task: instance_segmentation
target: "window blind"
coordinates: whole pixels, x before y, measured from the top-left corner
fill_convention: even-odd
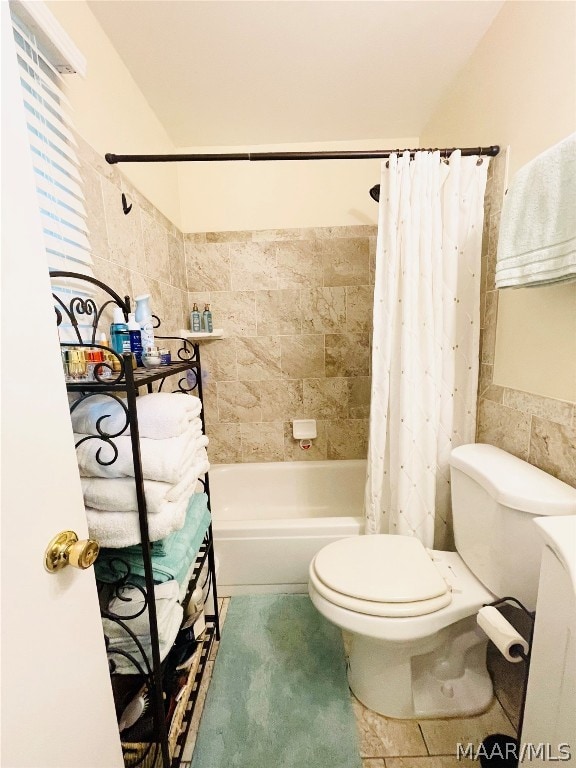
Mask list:
[[[11,4],[11,13],[29,141],[48,264],[49,268],[91,274],[92,261],[82,181],[69,111],[69,104],[63,91],[62,75],[59,70],[69,71],[54,54],[54,46],[37,24],[29,25],[18,12],[18,4]]]

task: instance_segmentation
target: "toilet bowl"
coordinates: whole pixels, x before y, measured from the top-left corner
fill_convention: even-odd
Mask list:
[[[333,542],[319,551],[309,566],[309,593],[314,606],[330,621],[349,633],[348,678],[351,690],[361,702],[374,711],[395,718],[422,718],[472,715],[487,709],[492,699],[492,684],[485,665],[487,638],[476,624],[476,615],[481,606],[507,594],[518,597],[532,610],[535,604],[542,542],[532,521],[539,515],[576,514],[576,490],[517,458],[492,446],[476,444],[454,449],[451,459],[453,513],[457,553],[427,550],[416,538],[392,535],[358,536]]]

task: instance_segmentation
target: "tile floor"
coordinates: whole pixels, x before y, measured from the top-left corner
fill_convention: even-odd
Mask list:
[[[386,718],[367,709],[351,694],[353,707],[358,730],[362,768],[454,768],[479,764],[468,758],[456,757],[456,743],[479,745],[486,736],[492,733],[515,734],[515,730],[497,698],[487,712],[475,717],[415,721]],[[183,753],[182,768],[189,768],[205,698],[219,644],[215,642],[213,646],[200,692],[187,743]],[[224,624],[229,598],[219,600],[221,623]]]

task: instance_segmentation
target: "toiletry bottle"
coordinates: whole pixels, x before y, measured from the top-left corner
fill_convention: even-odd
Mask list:
[[[126,352],[130,352],[130,338],[128,326],[125,322],[123,312],[120,306],[114,307],[114,317],[113,322],[110,327],[110,336],[112,349],[119,354]]]
[[[140,327],[142,347],[144,351],[155,346],[152,314],[149,302],[150,294],[147,294],[136,297],[135,319]]]
[[[203,314],[203,329],[205,332],[212,333],[213,330],[212,315],[209,304],[205,304],[205,308]]]
[[[135,318],[135,313],[130,313],[129,316],[128,325],[130,340],[130,348],[136,359],[137,366],[142,366],[142,353],[143,349],[141,332],[140,327]]]
[[[190,316],[191,320],[191,328],[193,332],[201,332],[201,316],[196,303],[194,303],[192,311]]]

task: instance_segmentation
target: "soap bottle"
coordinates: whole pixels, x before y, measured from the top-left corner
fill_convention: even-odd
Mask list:
[[[203,329],[205,332],[212,333],[213,330],[212,315],[209,304],[205,304],[205,308],[203,314]]]
[[[135,319],[139,326],[141,333],[141,343],[144,351],[155,346],[152,314],[149,303],[150,293],[136,297]]]
[[[130,348],[135,357],[137,366],[142,366],[142,350],[143,352],[142,337],[140,327],[135,318],[135,313],[129,313],[128,327],[130,339]]]
[[[110,327],[110,337],[112,349],[117,353],[121,355],[124,352],[130,352],[130,336],[128,326],[124,320],[123,310],[118,305],[114,309],[113,322]]]
[[[191,319],[191,328],[193,332],[201,332],[201,316],[196,303],[194,303],[190,317]]]

